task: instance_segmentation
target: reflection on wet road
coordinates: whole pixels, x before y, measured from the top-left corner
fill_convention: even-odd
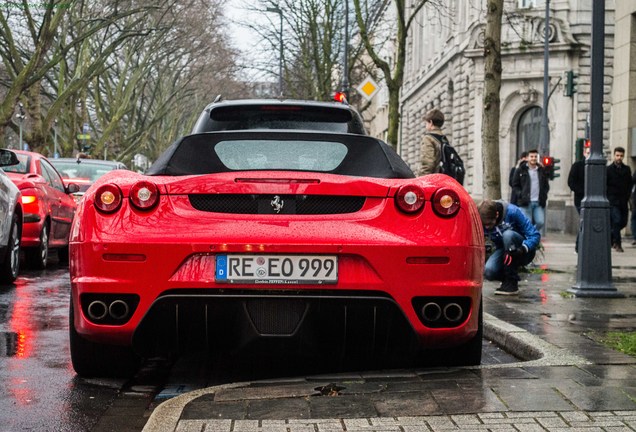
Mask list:
[[[76,431],[89,430],[116,395],[121,383],[112,382],[96,385],[77,379],[70,363],[68,341],[68,306],[70,287],[67,268],[50,267],[47,271],[37,272],[23,272],[14,285],[0,287],[0,431],[40,430],[45,431]]]

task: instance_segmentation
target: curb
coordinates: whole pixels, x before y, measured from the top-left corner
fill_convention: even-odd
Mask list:
[[[468,367],[472,369],[510,368],[529,366],[557,366],[587,364],[592,363],[565,350],[547,342],[518,327],[501,320],[488,313],[484,313],[484,338],[498,345],[511,354],[527,361],[505,364]],[[163,402],[154,409],[144,427],[142,432],[174,432],[177,427],[184,407],[192,401],[204,395],[217,392],[221,390],[250,386],[251,382],[241,382],[215,386],[197,390],[178,396]]]

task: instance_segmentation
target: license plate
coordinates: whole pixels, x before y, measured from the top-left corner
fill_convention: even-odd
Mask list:
[[[251,255],[234,254],[230,255],[216,255],[215,281],[219,283],[244,283],[267,284],[333,284],[337,282],[338,264],[337,256],[315,255]]]

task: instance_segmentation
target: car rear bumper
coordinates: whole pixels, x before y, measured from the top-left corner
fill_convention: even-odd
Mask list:
[[[377,327],[378,323],[395,322],[400,334],[408,335],[408,345],[415,339],[417,346],[438,348],[461,344],[475,335],[478,329],[477,312],[481,299],[483,255],[477,248],[470,246],[405,247],[401,245],[312,245],[311,254],[336,254],[339,261],[338,283],[330,285],[295,285],[291,286],[217,283],[214,276],[215,255],[209,244],[184,245],[170,244],[136,245],[80,242],[71,244],[71,282],[76,313],[75,324],[78,333],[91,340],[133,346],[145,353],[165,349],[169,351],[178,350],[203,337],[206,341],[194,343],[215,346],[216,336],[237,332],[231,339],[242,346],[253,339],[306,339],[308,334],[332,333],[346,339],[342,330],[330,330],[329,323],[338,322],[348,328],[357,327],[351,323],[369,320],[352,316],[375,316],[376,322],[367,323],[371,334],[381,335],[387,333]],[[287,322],[300,312],[280,306],[287,304],[301,304],[308,315],[299,322],[295,332],[282,334],[264,331],[254,324],[256,319],[248,313],[250,305],[263,310],[271,308],[269,316]],[[457,319],[446,323],[443,318],[429,323],[423,317],[424,306],[432,302],[439,304],[441,313],[447,304],[458,304],[463,310]],[[113,321],[109,309],[114,300],[128,301],[134,297],[125,318]],[[100,320],[89,317],[88,306],[96,300],[105,303],[97,305],[99,311],[106,311],[107,318]],[[276,253],[297,254],[303,253],[303,246],[272,246]],[[407,264],[407,257],[436,257],[418,264]],[[273,327],[281,323],[270,322]]]

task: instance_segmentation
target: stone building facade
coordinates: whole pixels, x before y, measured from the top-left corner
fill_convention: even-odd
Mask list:
[[[433,107],[441,109],[447,117],[445,131],[467,165],[466,188],[477,202],[483,198],[482,140],[481,135],[484,70],[483,43],[485,24],[485,3],[460,0],[447,0],[443,9],[424,7],[415,21],[408,42],[406,74],[401,97],[401,133],[398,151],[413,168],[418,167],[420,142],[425,131],[422,115]],[[578,158],[576,140],[586,137],[590,106],[590,87],[592,0],[551,0],[549,28],[549,67],[550,87],[555,89],[548,104],[550,143],[547,154],[560,159],[560,176],[551,182],[546,224],[547,231],[574,231],[578,225],[578,217],[573,206],[573,199],[567,185],[567,177],[571,164]],[[500,127],[500,166],[503,198],[509,197],[508,173],[522,151],[540,147],[539,138],[543,99],[545,0],[506,0],[502,32],[502,72]],[[604,150],[609,155],[612,147],[625,143],[612,141],[612,99],[615,7],[613,1],[607,0],[606,8]],[[563,77],[569,70],[577,74],[577,92],[570,96],[564,96],[565,81]],[[370,127],[373,134],[382,138],[382,129],[381,124]],[[378,110],[384,107],[380,97],[375,103]],[[628,133],[628,125],[621,125],[620,133]],[[633,99],[628,103],[636,106]]]

